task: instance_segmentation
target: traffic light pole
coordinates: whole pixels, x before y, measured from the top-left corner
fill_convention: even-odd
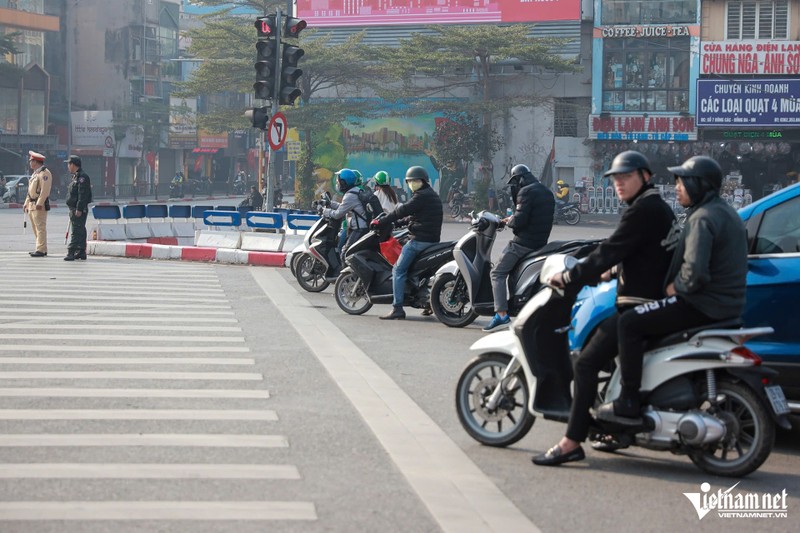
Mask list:
[[[271,115],[274,116],[279,110],[280,91],[282,63],[282,51],[281,40],[283,32],[282,27],[283,27],[282,14],[281,10],[277,8],[276,13],[275,25],[277,31],[275,51],[275,78],[274,82]],[[264,139],[264,151],[268,150],[269,156],[267,161],[266,178],[266,185],[264,201],[264,210],[271,211],[274,205],[274,189],[277,178],[277,166],[275,162],[274,152],[271,145],[268,141],[269,130],[261,133]]]

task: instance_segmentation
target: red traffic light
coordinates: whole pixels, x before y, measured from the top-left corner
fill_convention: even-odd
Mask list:
[[[284,30],[284,37],[299,37],[300,32],[307,27],[307,22],[301,19],[292,17],[287,17],[285,21]]]
[[[258,37],[271,37],[276,36],[277,32],[276,23],[276,16],[272,14],[264,17],[258,17],[254,23],[255,29],[256,27]]]

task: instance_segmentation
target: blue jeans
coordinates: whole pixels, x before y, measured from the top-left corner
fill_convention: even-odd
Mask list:
[[[403,305],[404,300],[405,286],[408,270],[418,255],[426,249],[436,244],[432,242],[421,242],[413,239],[406,243],[403,247],[399,257],[393,268],[393,305],[399,307]]]

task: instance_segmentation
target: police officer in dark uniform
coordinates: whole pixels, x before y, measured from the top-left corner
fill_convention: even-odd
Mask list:
[[[64,260],[71,261],[78,259],[86,260],[86,243],[87,239],[86,224],[89,204],[92,200],[92,190],[89,176],[83,171],[80,158],[76,155],[70,155],[66,162],[69,170],[72,175],[72,179],[68,187],[66,203],[68,207],[72,233],[68,248],[68,253]]]

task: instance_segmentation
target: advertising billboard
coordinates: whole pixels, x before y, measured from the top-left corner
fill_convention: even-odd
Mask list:
[[[599,115],[589,115],[589,138],[601,140],[632,141],[688,141],[697,139],[697,131],[695,121],[693,117],[677,114],[669,115],[640,113],[634,114],[605,114]]]
[[[297,17],[307,20],[309,27],[340,26],[414,25],[528,22],[571,20],[580,20],[580,0],[365,0],[354,2],[342,0],[297,0]]]
[[[115,139],[113,127],[113,111],[74,111],[71,113],[72,127],[72,144],[78,146],[102,147],[113,150],[115,143]]]
[[[712,74],[739,75],[764,75],[768,76],[796,74],[800,73],[800,41],[742,40],[740,41],[704,41],[701,46],[701,74],[708,75]]]
[[[727,127],[734,126],[764,127],[791,126],[800,126],[800,79],[770,79],[720,80],[702,79],[698,81],[697,103],[697,125]]]

